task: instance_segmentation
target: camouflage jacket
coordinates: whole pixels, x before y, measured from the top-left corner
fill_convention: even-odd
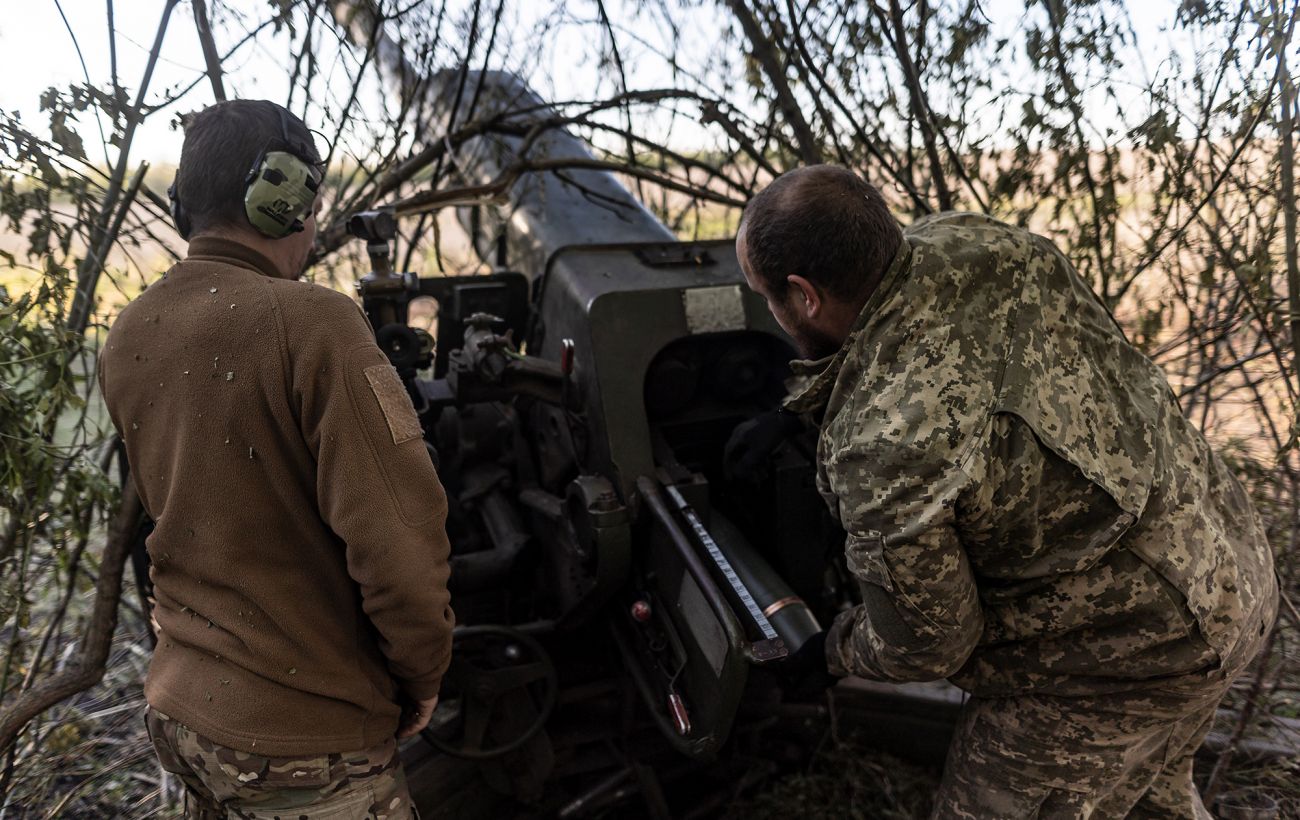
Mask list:
[[[787,405],[820,420],[818,487],[847,533],[846,558],[861,587],[864,603],[838,616],[827,637],[831,671],[893,681],[948,679],[977,695],[1027,692],[1096,693],[1213,667],[1234,647],[1270,624],[1276,607],[1276,582],[1261,522],[1240,485],[1182,414],[1161,370],[1129,344],[1102,305],[1060,252],[1045,239],[976,214],[942,214],[915,222],[842,348],[827,360],[795,363],[805,385]]]

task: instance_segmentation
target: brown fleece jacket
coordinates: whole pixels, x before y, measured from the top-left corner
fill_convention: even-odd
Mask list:
[[[365,317],[349,297],[324,287],[277,278],[271,261],[238,243],[201,236],[190,244],[189,255],[123,310],[108,335],[100,360],[100,385],[114,423],[123,436],[137,489],[157,527],[148,538],[161,632],[144,691],[149,704],[221,745],[271,756],[353,751],[375,746],[396,733],[402,696],[424,700],[436,694],[449,659],[453,615],[449,605],[445,496],[422,440],[418,422],[395,372],[376,345]]]

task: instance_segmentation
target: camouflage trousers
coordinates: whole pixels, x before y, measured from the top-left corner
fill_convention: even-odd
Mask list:
[[[262,757],[218,745],[151,707],[145,715],[148,731],[163,769],[179,778],[185,786],[185,817],[191,820],[217,820],[224,817],[245,820],[407,820],[418,817],[408,791],[394,739],[367,751],[291,757]]]
[[[1275,610],[1267,608],[1253,619],[1237,647],[1214,670],[1175,678],[1158,687],[1087,697],[1028,695],[1003,698],[971,698],[964,707],[949,753],[932,818],[972,820],[1036,818],[1047,820],[1093,818],[1176,818],[1180,820],[1212,820],[1193,781],[1193,757],[1210,729],[1222,695],[1258,652]]]

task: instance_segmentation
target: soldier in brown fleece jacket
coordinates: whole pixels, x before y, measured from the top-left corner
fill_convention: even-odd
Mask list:
[[[304,123],[271,102],[234,100],[199,112],[187,127],[174,197],[178,228],[190,241],[188,255],[123,310],[108,335],[100,360],[101,387],[114,423],[124,439],[136,487],[156,526],[148,540],[160,636],[145,688],[151,733],[163,765],[186,783],[189,816],[410,817],[412,809],[396,752],[396,738],[411,736],[428,723],[449,658],[453,615],[449,605],[445,498],[406,393],[356,304],[344,294],[298,280],[314,240],[320,160]]]

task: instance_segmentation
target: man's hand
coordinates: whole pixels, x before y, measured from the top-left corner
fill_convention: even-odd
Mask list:
[[[779,409],[764,413],[736,426],[724,447],[723,466],[725,475],[729,480],[746,479],[753,481],[764,479],[769,459],[778,446],[800,429],[801,423],[795,414]]]
[[[396,737],[400,740],[415,736],[427,726],[438,703],[438,696],[436,695],[426,700],[413,701],[404,708],[400,726]]]
[[[787,693],[797,699],[809,699],[817,697],[826,689],[834,685],[838,679],[829,672],[826,656],[826,632],[822,631],[812,636],[792,655],[776,668]]]

